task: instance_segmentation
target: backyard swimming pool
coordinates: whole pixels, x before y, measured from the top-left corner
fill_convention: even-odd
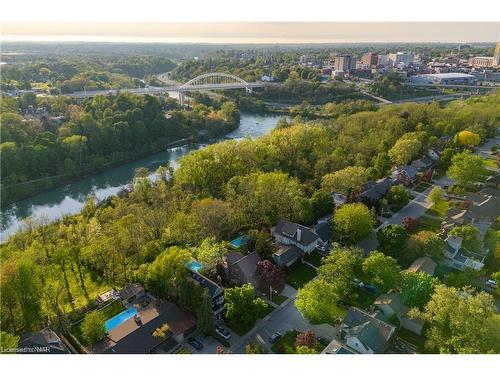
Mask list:
[[[134,316],[140,312],[134,307],[130,307],[116,315],[105,322],[105,328],[107,332],[108,332],[115,328],[127,320],[134,317]]]
[[[195,260],[188,262],[186,265],[189,269],[195,272],[199,272],[201,270],[202,266],[203,265],[199,262]]]
[[[243,235],[239,237],[231,241],[230,240],[230,245],[237,249],[241,248],[243,246],[247,243],[249,238],[248,237],[247,235]]]

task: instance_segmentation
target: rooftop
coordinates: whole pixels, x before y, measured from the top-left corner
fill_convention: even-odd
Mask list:
[[[309,228],[300,224],[294,223],[287,220],[281,219],[275,227],[273,232],[290,238],[304,246],[308,246],[319,239],[318,235]]]
[[[427,74],[421,75],[424,76],[433,77],[441,79],[450,79],[469,78],[475,78],[475,76],[469,74],[463,73],[455,73],[451,72],[453,73],[443,73]]]
[[[152,349],[162,343],[168,336],[161,338],[154,337],[152,334],[156,329],[168,323],[170,335],[178,335],[195,327],[195,319],[191,316],[185,313],[178,307],[172,303],[164,301],[160,302],[155,300],[150,302],[146,307],[139,304],[135,307],[139,308],[140,323],[136,323],[135,319],[132,318],[127,320],[109,332],[106,339],[93,346],[92,351],[99,353],[142,354],[150,353]]]
[[[423,272],[433,276],[437,265],[430,257],[426,256],[417,259],[408,267],[408,271],[415,272]]]
[[[376,353],[384,353],[388,347],[388,343],[392,337],[395,331],[395,327],[371,315],[367,312],[355,307],[350,307],[346,316],[343,321],[342,325],[346,328],[350,335],[357,336],[363,344],[367,345]]]

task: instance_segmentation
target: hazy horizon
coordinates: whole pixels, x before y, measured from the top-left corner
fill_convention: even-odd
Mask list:
[[[1,41],[94,42],[193,43],[278,44],[375,43],[465,43],[498,42],[500,38],[500,22],[219,22],[188,22],[184,23],[168,22],[135,23],[131,22],[59,23],[41,22],[4,22],[2,26]]]

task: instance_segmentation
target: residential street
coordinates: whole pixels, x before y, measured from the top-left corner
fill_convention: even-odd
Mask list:
[[[432,204],[427,198],[428,195],[432,188],[430,187],[421,193],[412,190],[412,193],[417,196],[404,207],[388,219],[384,219],[383,223],[373,231],[371,235],[357,245],[363,249],[365,257],[377,247],[376,231],[389,224],[401,224],[404,217],[410,217],[417,218],[423,215]]]
[[[317,325],[311,325],[304,319],[295,306],[294,302],[296,293],[296,290],[292,298],[289,298],[284,305],[276,309],[265,319],[259,322],[248,334],[241,338],[240,342],[230,349],[237,353],[244,353],[246,343],[253,340],[258,342],[265,346],[268,351],[270,351],[269,337],[276,332],[284,333],[291,330],[305,331],[309,329],[313,330],[317,335],[324,337],[330,340],[334,338],[337,334],[337,329],[327,324]]]

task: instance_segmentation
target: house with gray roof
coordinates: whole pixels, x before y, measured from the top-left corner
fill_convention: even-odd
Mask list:
[[[358,354],[352,350],[340,341],[338,339],[334,338],[325,348],[322,352],[321,354]]]
[[[132,303],[133,301],[138,299],[142,297],[146,294],[146,291],[143,285],[139,283],[133,283],[125,286],[119,293],[120,298],[125,301],[129,303]]]
[[[240,253],[232,250],[226,257],[225,268],[227,277],[230,284],[239,285],[249,283],[256,287],[255,273],[257,268],[257,264],[262,260],[256,251],[254,251],[246,255]]]
[[[423,172],[428,170],[433,167],[433,162],[430,158],[426,157],[422,157],[424,158],[417,159],[412,162],[411,165],[412,166],[416,168],[418,172]]]
[[[24,334],[21,338],[18,348],[20,354],[69,354],[71,353],[67,346],[62,341],[58,335],[48,327],[47,327],[37,332]]]
[[[398,166],[395,171],[391,174],[391,178],[399,183],[406,185],[410,184],[416,181],[418,172],[417,168],[411,165],[405,165],[401,166]]]
[[[462,244],[463,240],[461,237],[448,235],[445,241],[444,259],[444,263],[448,266],[454,268],[458,270],[465,270],[466,268],[470,268],[476,270],[481,270],[484,265],[484,255],[473,253],[462,248]]]
[[[407,305],[404,304],[399,293],[393,292],[380,295],[373,303],[374,307],[382,312],[385,318],[388,319],[395,315],[399,319],[401,327],[416,334],[421,335],[424,327],[425,321],[418,318],[413,319],[408,317],[408,313],[410,309]]]
[[[140,308],[138,314],[140,318],[140,323],[133,319],[129,319],[109,331],[105,339],[92,346],[91,353],[108,354],[138,354],[161,353],[169,353],[181,344],[196,328],[196,320],[191,315],[184,312],[176,305],[170,302],[155,299],[151,299],[150,303],[145,307]],[[159,330],[164,332],[160,334],[157,334]]]
[[[348,347],[361,354],[381,354],[386,352],[396,332],[396,328],[376,317],[376,313],[372,315],[365,311],[355,307],[350,307],[340,327],[340,331],[341,339],[343,339]]]
[[[278,265],[284,267],[288,267],[294,264],[295,262],[303,257],[304,253],[301,249],[294,245],[280,245],[277,251],[273,253],[272,257],[274,262]]]
[[[212,300],[213,308],[214,315],[216,319],[221,319],[223,315],[224,307],[224,289],[216,283],[205,276],[196,271],[190,270],[191,279],[205,289],[206,289]]]
[[[311,229],[303,225],[291,222],[287,220],[281,219],[276,226],[271,229],[271,233],[275,240],[278,249],[273,255],[273,259],[278,265],[285,266],[289,266],[306,254],[310,254],[314,249],[322,244],[321,238]]]
[[[368,182],[370,183],[365,184],[363,192],[358,196],[359,200],[369,207],[377,205],[380,199],[382,199],[389,191],[392,186],[393,182],[390,178],[383,178],[376,181]]]

